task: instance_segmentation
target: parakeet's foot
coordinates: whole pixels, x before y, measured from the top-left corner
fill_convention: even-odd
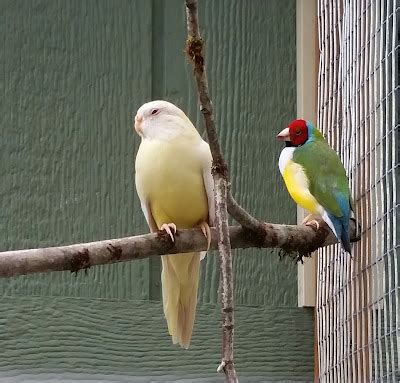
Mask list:
[[[174,242],[175,241],[174,236],[175,233],[176,235],[177,228],[175,224],[173,223],[169,223],[167,224],[163,224],[160,228],[160,230],[163,230],[167,232],[171,238],[172,242]],[[171,229],[172,229],[174,233],[172,233]]]
[[[211,242],[211,233],[210,228],[207,222],[202,222],[199,226],[202,232],[207,240],[207,251],[209,250]]]

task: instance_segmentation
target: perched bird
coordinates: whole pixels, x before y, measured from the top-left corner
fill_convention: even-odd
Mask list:
[[[143,105],[138,109],[135,119],[135,129],[142,139],[136,158],[135,169],[135,181],[143,212],[151,231],[164,230],[168,233],[173,241],[176,230],[200,227],[210,246],[210,227],[213,223],[215,212],[213,192],[213,181],[211,173],[212,156],[208,145],[201,137],[198,132],[184,112],[174,105],[165,101],[152,101]],[[196,312],[200,259],[205,253],[194,252],[175,255],[162,255],[162,272],[161,276],[164,314],[166,318],[170,335],[174,344],[179,343],[182,348],[189,348]]]
[[[285,141],[286,147],[282,150],[279,160],[279,168],[289,193],[296,203],[311,213],[321,215],[347,252],[351,253],[349,234],[349,225],[351,205],[350,191],[345,170],[337,154],[328,144],[321,133],[310,122],[299,119],[293,121],[277,135],[277,139]]]

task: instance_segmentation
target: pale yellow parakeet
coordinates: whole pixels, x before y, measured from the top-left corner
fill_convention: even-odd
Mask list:
[[[165,101],[153,101],[143,105],[138,109],[135,119],[135,129],[142,139],[136,158],[135,169],[135,181],[143,212],[151,231],[164,230],[174,239],[174,232],[178,229],[200,227],[209,242],[210,238],[209,225],[212,226],[215,213],[211,169],[212,159],[209,146],[201,137],[198,132],[184,112],[174,105]],[[173,344],[178,343],[185,348],[189,347],[195,318],[201,253],[186,253],[177,255],[162,255],[162,273],[161,277],[164,312]]]

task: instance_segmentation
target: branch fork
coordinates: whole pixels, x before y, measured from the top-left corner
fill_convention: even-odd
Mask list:
[[[248,214],[244,214],[242,209],[233,198],[229,190],[228,173],[228,168],[221,149],[215,127],[212,104],[209,95],[208,83],[203,52],[204,42],[199,32],[197,0],[186,0],[187,32],[186,51],[193,67],[201,109],[203,115],[213,161],[212,172],[214,183],[214,192],[216,212],[215,220],[218,236],[218,248],[220,256],[220,266],[221,296],[223,323],[222,346],[222,362],[217,370],[225,372],[227,382],[238,382],[237,376],[233,361],[233,340],[234,332],[233,265],[228,223],[228,209],[230,205],[229,213],[240,223],[245,223],[244,227],[253,228],[251,224],[256,223],[256,229],[260,229],[260,223]]]

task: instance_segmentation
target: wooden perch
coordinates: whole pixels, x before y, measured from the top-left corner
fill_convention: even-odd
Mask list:
[[[0,277],[2,278],[37,273],[67,270],[74,272],[94,266],[146,258],[161,255],[205,250],[207,246],[204,236],[199,229],[179,230],[174,244],[165,232],[161,232],[130,237],[57,247],[0,252]],[[258,232],[251,231],[240,226],[229,227],[232,248],[268,248],[279,247],[288,253],[300,250],[300,254],[306,255],[319,247],[337,243],[336,239],[321,218],[317,218],[320,224],[320,229],[316,233],[313,228],[303,225],[282,225],[265,223],[263,236]],[[354,242],[360,239],[357,235],[356,224],[351,220],[351,240]],[[217,239],[216,230],[212,228],[211,250],[217,249]]]

